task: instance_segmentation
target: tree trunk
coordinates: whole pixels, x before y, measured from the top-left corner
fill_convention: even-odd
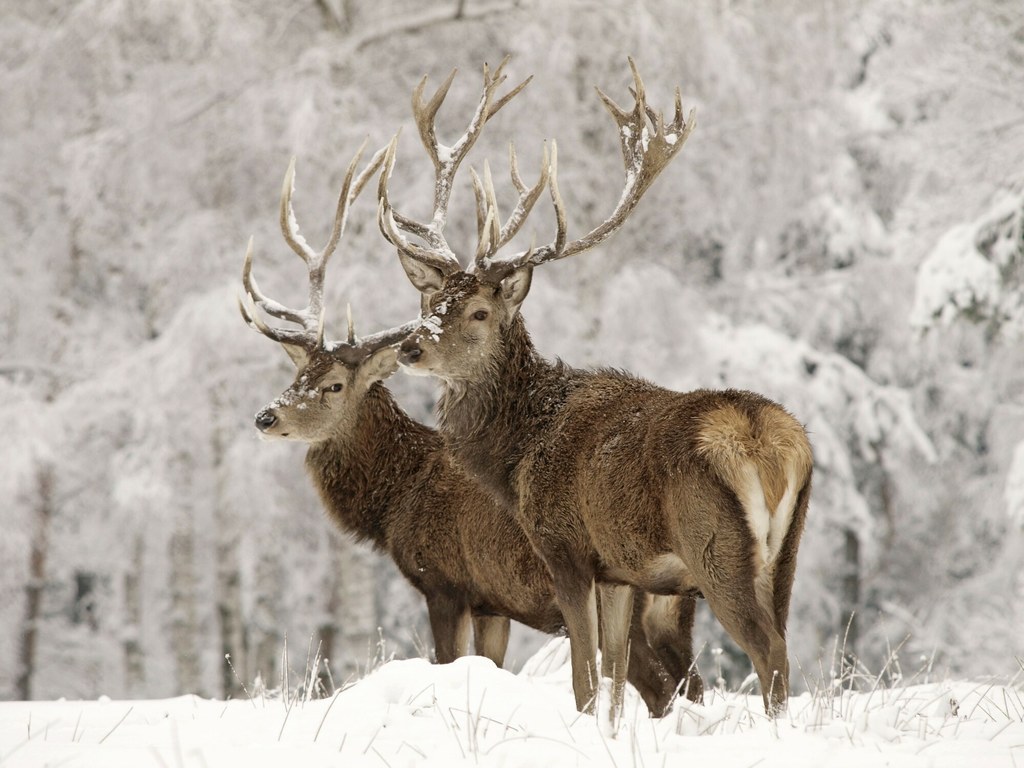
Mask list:
[[[36,508],[36,523],[31,540],[29,578],[26,587],[26,609],[20,649],[20,671],[16,685],[19,698],[25,700],[31,699],[31,683],[35,668],[40,612],[45,582],[50,527],[53,515],[53,495],[54,479],[52,467],[47,464],[40,467],[38,474],[38,500]]]
[[[125,689],[129,698],[142,695],[144,684],[144,655],[142,651],[141,640],[142,623],[141,610],[142,601],[140,580],[143,570],[143,561],[144,543],[141,535],[137,535],[134,542],[131,562],[124,578],[125,617],[127,630],[123,648]]]
[[[858,616],[861,600],[861,583],[862,579],[860,549],[860,542],[857,532],[852,529],[844,529],[843,555],[844,567],[841,583],[841,599],[844,640],[844,656],[848,659],[855,658],[859,637]]]
[[[173,533],[170,541],[171,642],[176,664],[178,694],[199,693],[201,681],[198,652],[195,643],[198,633],[198,626],[196,606],[195,553],[195,542],[190,516],[179,522],[178,530]]]
[[[250,679],[249,656],[242,612],[241,582],[239,572],[238,544],[240,536],[238,516],[234,512],[224,486],[225,478],[223,429],[219,426],[213,430],[212,446],[215,480],[214,508],[213,513],[215,526],[217,561],[216,570],[217,610],[221,648],[221,693],[226,698],[244,695],[243,684]],[[215,393],[213,412],[219,414],[226,410]]]

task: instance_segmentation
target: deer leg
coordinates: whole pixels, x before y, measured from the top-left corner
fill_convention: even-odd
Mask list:
[[[447,594],[432,595],[427,598],[428,614],[434,641],[436,662],[440,664],[449,663],[462,656],[466,655],[468,648],[470,617],[470,611],[465,602]]]
[[[651,717],[662,717],[670,704],[675,691],[677,681],[673,679],[670,673],[648,640],[644,625],[644,621],[652,596],[634,590],[633,614],[630,626],[629,643],[630,649],[627,667],[627,679],[638,691],[648,707]]]
[[[678,596],[650,596],[643,618],[644,631],[648,642],[673,681],[674,690],[693,702],[700,704],[703,700],[703,682],[696,667],[692,649],[693,645],[692,635],[696,609],[696,593],[689,592]]]
[[[622,708],[626,680],[629,649],[629,629],[633,606],[634,592],[633,588],[621,585],[601,584],[598,588],[600,604],[600,635],[602,655],[601,676],[611,681],[611,700],[609,710],[609,717],[613,726]]]
[[[555,574],[554,581],[556,597],[568,631],[570,643],[570,654],[574,694],[578,711],[593,714],[596,695],[597,676],[596,659],[598,632],[597,604],[594,581],[591,575],[577,572],[567,574],[561,573]]]
[[[703,589],[712,611],[729,634],[751,659],[760,682],[766,712],[771,716],[777,716],[784,709],[788,694],[788,667],[786,641],[774,626],[774,620],[757,601],[753,584],[743,582],[741,574],[735,574],[740,578],[730,578],[716,586],[715,590]]]
[[[796,566],[797,552],[806,517],[810,493],[809,483],[798,494],[793,517],[780,551],[774,563],[774,577],[772,586],[773,598],[773,608],[777,631],[784,636],[788,617],[790,601]]]
[[[510,621],[507,617],[491,615],[473,615],[474,642],[476,655],[483,656],[492,660],[498,668],[502,667],[509,640],[510,626]]]

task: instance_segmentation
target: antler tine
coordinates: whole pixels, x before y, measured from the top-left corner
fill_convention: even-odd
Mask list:
[[[510,173],[513,183],[519,195],[517,204],[501,229],[499,248],[512,239],[522,226],[549,180],[550,168],[549,154],[546,144],[543,148],[541,174],[536,184],[529,188],[523,182],[519,172],[514,144],[510,143],[509,152]]]
[[[460,165],[475,143],[483,127],[500,109],[525,88],[532,78],[527,79],[499,98],[495,98],[496,92],[507,78],[503,71],[510,58],[506,56],[492,73],[487,63],[483,68],[483,86],[477,106],[465,131],[450,147],[442,144],[437,137],[436,116],[449,91],[457,71],[453,70],[429,100],[423,101],[427,78],[423,78],[413,91],[412,110],[421,140],[434,165],[435,177],[432,219],[427,223],[418,223],[393,211],[387,195],[387,184],[393,167],[395,150],[391,149],[385,162],[386,172],[382,174],[378,192],[381,203],[378,219],[383,235],[406,256],[442,270],[445,275],[461,268],[443,233],[447,220],[449,202],[455,176]],[[425,247],[411,243],[398,229],[424,240]],[[478,227],[487,214],[478,213]],[[478,203],[478,212],[486,208]],[[494,242],[500,238],[496,236],[490,239]]]
[[[484,260],[491,249],[494,236],[494,230],[495,212],[494,208],[488,206],[481,230],[481,235],[478,244],[473,263],[478,264]]]
[[[282,196],[280,208],[280,224],[286,242],[303,260],[307,267],[309,289],[307,306],[302,309],[289,308],[262,293],[252,274],[253,238],[249,241],[243,267],[243,283],[250,305],[239,304],[243,317],[249,325],[274,340],[311,349],[323,347],[324,322],[323,301],[323,287],[326,265],[343,235],[350,206],[363,188],[385,161],[386,149],[378,150],[364,169],[356,176],[356,171],[366,145],[365,140],[348,166],[339,196],[331,234],[323,250],[316,253],[300,234],[292,205],[296,161],[294,157],[290,161],[282,187]],[[300,325],[302,330],[273,328],[260,319],[257,308],[273,317]]]
[[[347,169],[338,201],[335,218],[330,238],[322,253],[324,263],[333,253],[343,233],[347,220],[348,210],[351,204],[358,196],[366,184],[381,167],[387,153],[387,147],[377,150],[366,167],[355,178],[355,170],[368,142],[368,137],[360,147]]]
[[[484,232],[484,224],[488,207],[486,193],[479,176],[471,165],[470,170],[471,178],[475,201],[477,231],[478,243],[483,240]]]
[[[501,226],[497,212],[497,205],[490,179],[489,169],[485,163],[485,183],[477,190],[478,180],[474,173],[474,189],[477,193],[478,236],[479,242],[474,267],[476,271],[487,271],[489,259],[518,233],[550,178],[550,161],[546,143],[543,150],[541,174],[536,184],[532,187],[527,187],[520,175],[514,144],[510,143],[509,150],[510,175],[514,186],[519,194],[517,202],[505,223]],[[492,230],[487,236],[488,244],[484,247],[484,233],[482,227],[487,208],[494,208],[491,223]]]
[[[487,203],[490,213],[490,224],[489,239],[496,247],[500,247],[501,224],[499,210],[491,172],[489,162],[485,160],[484,165],[484,188],[487,198]]]
[[[500,226],[497,200],[489,165],[485,159],[484,166],[484,174],[482,182],[474,168],[470,167],[472,183],[476,205],[476,217],[478,240],[477,253],[480,253],[485,239],[490,243],[496,243],[500,234]]]
[[[244,320],[251,327],[274,341],[308,347],[309,338],[306,330],[272,328],[262,321],[257,310],[257,305],[270,315],[302,324],[302,320],[292,311],[264,296],[259,290],[251,273],[254,239],[250,237],[247,248],[243,270],[243,284],[246,290],[244,299],[239,297],[238,306]]]
[[[355,326],[352,312],[351,303],[346,304],[347,325],[348,331],[347,340],[349,344],[356,344],[356,337]]]
[[[292,155],[282,186],[280,210],[280,224],[283,235],[290,248],[308,264],[315,259],[315,253],[299,231],[292,206],[291,199],[294,192],[294,181],[296,158]]]
[[[259,288],[252,272],[252,263],[254,248],[254,237],[250,236],[243,266],[243,286],[248,296],[266,313],[276,318],[299,324],[304,324],[304,319],[301,312],[287,307],[264,295]]]
[[[393,170],[397,147],[398,135],[396,135],[387,148],[378,186],[378,225],[383,236],[403,254],[408,257],[438,269],[445,275],[460,270],[460,266],[454,255],[446,245],[426,248],[411,242],[399,231],[399,227],[404,230],[420,237],[433,246],[439,242],[437,231],[433,226],[417,223],[403,216],[393,209],[390,203],[387,185]]]
[[[554,253],[562,253],[565,247],[567,228],[567,220],[565,207],[560,192],[557,180],[557,144],[552,140],[551,160],[549,174],[549,189],[556,218],[556,236],[553,242]],[[535,250],[532,246],[528,255],[533,256]]]
[[[449,90],[457,73],[457,68],[453,68],[449,75],[428,102],[424,105],[422,97],[429,75],[424,75],[414,91],[412,98],[412,108],[415,121],[425,148],[433,161],[435,168],[439,170],[443,164],[439,151],[439,143],[436,136],[435,117]]]
[[[632,110],[625,111],[600,89],[595,89],[617,125],[625,170],[625,180],[622,195],[608,218],[581,238],[566,243],[566,221],[564,204],[559,193],[557,181],[557,152],[553,143],[549,176],[549,187],[556,216],[556,235],[552,243],[493,264],[492,268],[505,273],[520,266],[540,264],[574,255],[596,246],[618,230],[660,173],[679,151],[695,127],[695,110],[691,110],[686,121],[682,115],[681,97],[678,87],[675,93],[675,111],[672,122],[666,126],[663,115],[647,106],[644,84],[631,56],[629,62],[634,81],[632,92],[635,100]]]

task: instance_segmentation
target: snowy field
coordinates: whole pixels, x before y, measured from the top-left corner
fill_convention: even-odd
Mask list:
[[[575,712],[569,677],[567,640],[552,640],[516,674],[497,669],[486,659],[471,656],[441,667],[420,659],[390,662],[326,699],[308,700],[257,694],[248,699],[225,702],[186,696],[167,700],[0,702],[0,767],[13,768],[52,766],[156,767],[365,766],[609,766],[624,768],[709,764],[721,768],[885,765],[897,768],[959,766],[1012,767],[1024,764],[1024,701],[1017,687],[989,683],[947,682],[909,683],[851,691],[841,688],[794,697],[786,715],[773,723],[764,716],[759,696],[709,691],[703,707],[680,702],[666,718],[652,721],[635,693],[628,699],[625,716],[613,738],[601,733],[594,718]]]

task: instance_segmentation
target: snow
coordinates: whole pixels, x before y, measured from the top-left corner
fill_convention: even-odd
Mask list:
[[[324,700],[254,694],[251,698],[224,702],[191,696],[160,700],[0,702],[0,763],[9,768],[46,765],[128,767],[152,765],[249,766],[424,766],[640,765],[713,764],[721,768],[784,765],[788,767],[884,765],[893,768],[960,765],[1011,766],[1024,743],[1024,703],[1017,688],[991,684],[934,682],[855,692],[830,688],[792,698],[787,713],[773,722],[764,715],[759,696],[709,689],[703,705],[680,703],[662,720],[650,719],[634,690],[627,689],[626,711],[615,735],[603,735],[595,717],[576,713],[571,690],[566,638],[552,640],[515,676],[481,657],[467,657],[447,665],[433,665],[421,659],[390,662]]]
[[[972,222],[957,224],[948,229],[918,269],[916,293],[910,322],[921,331],[936,325],[948,326],[961,317],[976,322],[987,322],[997,328],[1002,327],[1008,337],[1014,338],[1024,334],[1024,306],[1018,274],[1024,258],[1021,233],[1024,222],[1024,194],[1001,191],[983,214]]]
[[[1008,513],[1011,519],[1020,524],[1024,523],[1024,442],[1020,442],[1014,449],[1004,493]]]
[[[430,315],[422,318],[422,327],[429,332],[433,341],[438,341],[443,332],[442,320],[436,315]]]
[[[998,292],[999,276],[997,268],[974,249],[975,228],[967,225],[958,225],[949,230],[940,240],[932,252],[919,269],[915,302],[911,318],[913,325],[923,329],[935,323],[949,325],[962,313],[975,313],[995,300]]]

